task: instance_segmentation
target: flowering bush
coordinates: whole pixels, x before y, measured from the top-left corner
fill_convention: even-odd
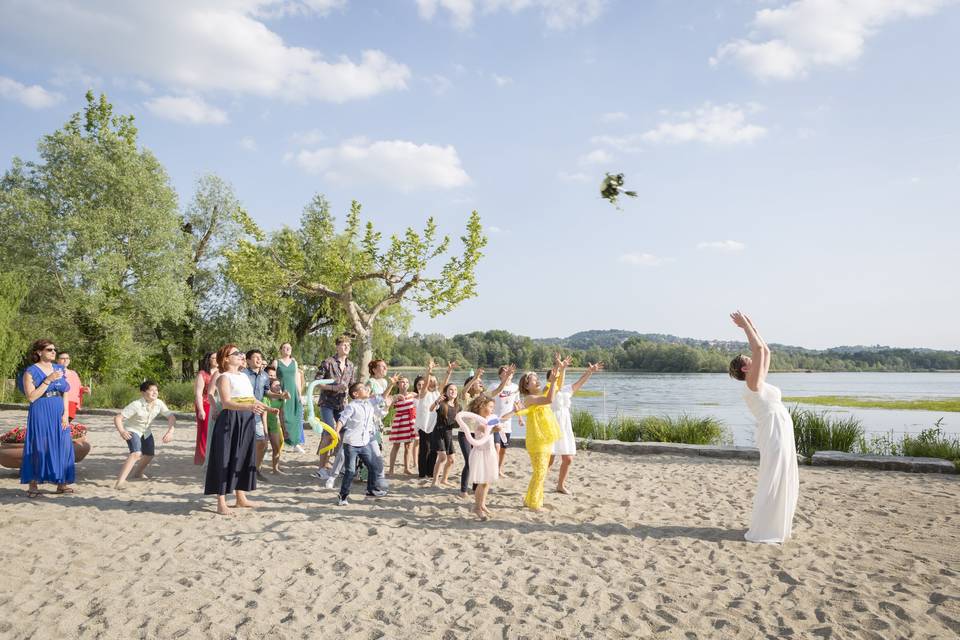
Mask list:
[[[9,444],[24,444],[26,432],[26,427],[17,427],[0,436],[0,443]]]
[[[24,444],[26,435],[26,427],[17,427],[0,436],[0,443],[9,444]],[[77,423],[70,424],[71,438],[75,440],[83,437],[87,434],[88,428],[84,425]]]

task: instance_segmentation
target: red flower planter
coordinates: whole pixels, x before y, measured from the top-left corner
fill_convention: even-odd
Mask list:
[[[19,427],[3,435],[4,439],[22,440],[18,442],[0,442],[0,466],[12,469],[19,469],[22,463],[24,448],[23,437],[23,428]],[[86,438],[86,427],[79,425],[72,426],[73,442],[75,453],[75,462],[81,462],[89,453],[92,447]]]

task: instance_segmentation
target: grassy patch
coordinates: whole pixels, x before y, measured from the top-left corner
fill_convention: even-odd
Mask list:
[[[932,399],[906,400],[885,400],[844,396],[814,396],[804,397],[792,396],[783,398],[783,402],[791,402],[809,405],[866,408],[876,408],[900,410],[922,410],[944,412],[960,412],[960,398]]]
[[[602,397],[604,394],[604,392],[599,390],[584,390],[582,389],[574,393],[574,397]]]
[[[830,417],[827,412],[818,412],[801,409],[795,405],[790,411],[794,426],[795,445],[798,453],[806,457],[810,457],[817,451],[834,451],[851,452],[857,444],[862,441],[864,434],[863,427],[859,419],[851,417]]]
[[[619,416],[606,423],[598,420],[589,412],[581,410],[574,410],[572,415],[573,429],[577,437],[601,440],[618,440],[626,442],[635,442],[639,441],[696,444],[732,444],[732,435],[719,419],[711,417],[696,417],[684,415],[678,417],[664,416],[631,417]]]
[[[904,435],[900,440],[896,440],[893,436],[884,434],[872,436],[869,441],[861,437],[859,445],[860,452],[866,454],[939,458],[952,461],[956,468],[960,472],[960,436],[944,434],[941,426],[942,418],[932,428],[924,430],[916,435]]]

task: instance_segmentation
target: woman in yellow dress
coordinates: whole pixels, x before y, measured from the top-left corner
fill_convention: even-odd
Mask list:
[[[559,424],[551,407],[557,389],[562,387],[565,370],[569,363],[556,354],[551,378],[557,380],[557,384],[551,384],[545,392],[541,387],[537,372],[528,372],[522,376],[519,382],[519,393],[524,408],[507,414],[503,417],[508,417],[513,414],[526,416],[526,433],[525,440],[526,448],[531,460],[533,471],[524,500],[524,506],[537,512],[543,507],[545,482],[554,443],[559,439],[561,434]]]

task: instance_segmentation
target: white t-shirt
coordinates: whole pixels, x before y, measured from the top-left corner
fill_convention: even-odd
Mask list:
[[[418,399],[417,404],[417,411],[415,424],[417,429],[426,433],[431,433],[434,429],[437,419],[436,411],[430,411],[431,407],[436,400],[440,397],[439,391],[427,391],[424,397]]]
[[[514,410],[515,404],[519,396],[519,389],[517,383],[509,383],[504,388],[495,398],[495,407],[494,412],[496,416],[501,416]],[[513,419],[512,417],[507,421],[500,424],[504,433],[512,433]]]

